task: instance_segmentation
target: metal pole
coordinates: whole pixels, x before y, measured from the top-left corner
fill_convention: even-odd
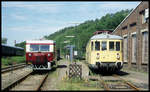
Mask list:
[[[16,39],[14,42],[14,46],[16,46]]]
[[[77,44],[75,41],[75,45],[77,45],[77,53],[78,53],[77,57],[79,57],[79,48],[78,44],[79,46],[78,38],[76,38],[77,40]],[[73,23],[68,23],[71,24],[75,24],[75,30],[77,30],[77,24],[81,24],[79,23],[75,23],[77,22]],[[77,37],[77,36],[76,35],[76,37]]]
[[[70,59],[71,63],[73,59],[73,47],[74,46],[70,45]]]

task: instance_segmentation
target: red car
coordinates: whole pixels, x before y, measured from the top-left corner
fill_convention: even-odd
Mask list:
[[[26,43],[26,62],[27,64],[31,64],[34,71],[35,70],[50,70],[55,63],[55,41],[51,40],[27,40]]]

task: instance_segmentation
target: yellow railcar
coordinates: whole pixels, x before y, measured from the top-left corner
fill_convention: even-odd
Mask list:
[[[114,70],[119,70],[123,67],[122,52],[122,37],[116,35],[112,35],[108,34],[104,33],[106,34],[99,34],[95,35],[92,37],[90,39],[86,47],[86,60],[88,63],[90,68],[98,69],[101,70],[105,69]]]

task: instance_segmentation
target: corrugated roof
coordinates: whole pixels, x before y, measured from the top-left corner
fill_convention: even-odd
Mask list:
[[[4,44],[1,45],[4,46],[12,48],[20,49],[24,50],[24,48],[13,46],[11,46]]]
[[[97,34],[99,35],[95,35],[89,39],[92,39],[90,40],[101,39],[124,39],[120,36],[107,34]]]

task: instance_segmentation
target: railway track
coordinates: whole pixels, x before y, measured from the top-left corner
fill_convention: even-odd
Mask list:
[[[45,81],[48,76],[49,72],[39,73],[32,72],[22,78],[18,80],[14,83],[10,85],[6,88],[5,87],[4,91],[40,91],[42,86],[43,86],[43,85]]]
[[[5,73],[11,71],[18,69],[23,68],[26,66],[26,63],[22,63],[20,64],[12,65],[1,69],[1,73]]]
[[[111,79],[104,79],[102,75],[99,75],[100,78],[99,79],[100,83],[103,85],[104,89],[104,90],[108,91],[113,90],[127,90],[140,91],[140,89],[135,86],[130,82],[125,80],[118,75],[115,74],[111,76],[116,79],[109,80]]]

